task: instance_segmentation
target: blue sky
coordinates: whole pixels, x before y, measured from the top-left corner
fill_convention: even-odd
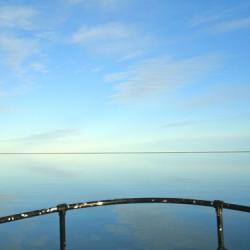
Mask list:
[[[90,151],[109,150],[214,150],[250,149],[250,76],[249,72],[250,30],[250,1],[212,1],[122,0],[80,0],[28,1],[0,1],[0,152]]]

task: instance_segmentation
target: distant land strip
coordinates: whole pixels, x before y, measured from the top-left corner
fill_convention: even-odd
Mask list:
[[[100,152],[0,152],[0,155],[127,155],[132,154],[130,155],[141,154],[233,154],[246,153],[250,153],[250,150],[225,150],[222,150],[218,151],[122,151],[114,152],[110,151],[104,152],[106,151]]]

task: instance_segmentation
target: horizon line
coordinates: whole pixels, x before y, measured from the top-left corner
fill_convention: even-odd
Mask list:
[[[104,151],[90,152],[92,151],[86,152],[0,152],[0,155],[109,155],[114,154],[112,155],[131,154],[229,154],[246,153],[250,153],[250,150],[213,150],[211,151]]]

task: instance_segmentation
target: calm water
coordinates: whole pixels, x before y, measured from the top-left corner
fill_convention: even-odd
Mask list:
[[[53,206],[60,203],[70,203],[93,200],[114,198],[155,196],[196,198],[213,200],[221,199],[227,202],[250,205],[250,155],[243,154],[233,155],[220,155],[156,155],[124,156],[120,155],[112,156],[89,156],[85,155],[71,156],[1,156],[0,161],[1,190],[0,195],[0,216]],[[67,212],[67,227],[68,249],[133,249],[137,250],[148,249],[174,249],[178,250],[195,249],[216,249],[216,225],[214,209],[181,205],[173,205],[142,204],[132,205],[103,207]],[[1,249],[15,250],[24,249],[58,249],[58,217],[56,213],[48,216],[39,217],[0,225],[0,233]],[[246,213],[224,211],[225,239],[227,249],[250,250],[250,215]]]

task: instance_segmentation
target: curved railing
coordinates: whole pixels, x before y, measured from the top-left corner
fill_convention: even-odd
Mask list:
[[[115,205],[129,204],[144,203],[152,203],[175,204],[183,204],[201,206],[211,207],[215,208],[217,221],[217,226],[218,246],[217,250],[226,250],[224,243],[223,220],[223,209],[234,210],[244,212],[250,212],[250,206],[246,206],[235,204],[226,203],[222,201],[218,200],[211,201],[205,200],[192,199],[178,198],[156,198],[128,198],[118,199],[104,200],[85,202],[70,204],[60,204],[54,207],[53,207],[16,214],[3,217],[0,217],[0,224],[6,223],[29,218],[39,216],[55,213],[59,213],[60,235],[60,250],[66,250],[66,226],[65,222],[66,212],[70,210],[86,208],[102,206]]]

